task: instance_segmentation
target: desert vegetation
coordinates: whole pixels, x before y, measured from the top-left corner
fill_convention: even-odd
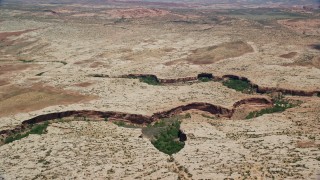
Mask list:
[[[37,74],[35,75],[37,76],[41,76],[46,72],[41,72]]]
[[[20,59],[22,60],[18,60],[24,63],[30,63],[34,61],[35,60],[30,60]]]
[[[139,79],[139,81],[150,85],[160,85],[160,83],[156,76],[150,75],[143,75],[139,76],[129,75],[128,78],[135,79]]]
[[[142,128],[139,126],[134,124],[123,122],[125,121],[118,120],[120,121],[114,121],[113,123],[118,126],[120,127],[131,128]],[[107,121],[105,118],[104,121],[108,122],[108,118]]]
[[[246,119],[250,119],[267,114],[282,112],[289,108],[292,108],[298,105],[297,103],[295,104],[292,103],[282,98],[275,101],[274,106],[269,108],[263,109],[259,111],[250,112],[247,116]]]
[[[154,138],[157,140],[152,141],[152,144],[160,151],[165,153],[169,155],[171,155],[180,151],[184,146],[184,142],[180,142],[179,139],[179,137],[180,121],[174,121],[171,123],[166,125],[160,132],[161,133]],[[160,125],[162,124],[157,124]]]
[[[198,73],[197,79],[202,82],[205,82],[212,81],[214,78],[213,74],[209,73],[200,73],[199,75]]]
[[[248,81],[244,80],[235,79],[233,78],[229,78],[229,79],[223,82],[223,85],[228,87],[229,88],[237,90],[235,91],[248,92],[252,92],[252,90],[253,90],[251,85]]]
[[[146,83],[150,85],[160,85],[159,81],[154,77],[152,76],[143,76],[145,77],[141,77],[137,78],[141,81],[140,82]]]
[[[14,141],[19,140],[28,136],[31,134],[40,134],[38,135],[45,133],[47,128],[49,124],[49,122],[45,122],[45,123],[34,125],[29,131],[21,133],[13,134],[13,135],[6,138],[4,142],[5,144],[10,143]]]
[[[199,77],[198,80],[202,82],[207,82],[212,81],[212,79],[208,77]]]
[[[191,115],[188,113],[184,115],[179,115],[169,118],[165,118],[155,122],[154,124],[151,124],[146,127],[142,128],[142,133],[148,138],[149,138],[154,146],[160,151],[167,154],[171,155],[180,151],[184,146],[184,142],[181,142],[179,136],[181,120],[191,118]]]

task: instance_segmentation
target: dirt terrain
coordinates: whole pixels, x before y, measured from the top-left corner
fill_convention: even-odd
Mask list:
[[[305,34],[308,35],[319,35],[320,33],[320,20],[318,19],[314,19],[298,20],[294,20],[290,19],[292,20],[279,20],[278,22],[288,28],[299,33]]]
[[[166,63],[166,65],[171,65],[180,62],[187,62],[199,65],[204,64],[211,64],[216,62],[220,60],[231,58],[238,57],[247,53],[252,52],[253,52],[253,50],[251,46],[245,43],[240,41],[235,41],[237,42],[229,42],[220,44],[216,46],[211,46],[203,48],[196,49],[191,51],[191,54],[185,59],[180,60],[176,60],[172,62]]]
[[[135,9],[126,9],[114,10],[108,11],[112,18],[138,18],[151,17],[164,16],[170,14],[170,12],[168,11],[163,10],[159,9],[152,9],[139,8]]]
[[[41,85],[34,85],[27,88],[21,88],[13,86],[6,86],[0,87],[0,102],[1,100],[0,109],[0,116],[15,115],[13,114],[28,112],[44,108],[49,106],[56,105],[64,105],[76,103],[81,102],[85,102],[94,99],[94,97],[86,96],[71,92],[64,91],[56,89],[52,87],[45,87]]]
[[[294,57],[299,53],[296,52],[292,52],[278,56],[280,57],[288,59],[290,59]]]
[[[0,3],[0,179],[135,179],[316,179],[320,177],[320,90],[319,11],[311,9],[294,12],[287,3],[252,4],[238,1],[212,4],[208,1],[190,2],[113,1],[103,2],[69,1],[64,4],[39,2],[35,0],[24,6],[11,4],[18,1]],[[157,123],[166,118],[172,118],[179,115],[189,117],[181,119],[180,133],[186,134],[184,148],[170,156],[160,151],[142,134],[142,129]],[[277,113],[267,113],[249,120],[250,113],[276,107],[280,98],[296,105]],[[35,126],[46,122],[50,123],[43,134],[31,134],[25,137],[6,144],[6,138],[29,130]],[[228,86],[227,83],[243,82],[247,89],[243,90]]]

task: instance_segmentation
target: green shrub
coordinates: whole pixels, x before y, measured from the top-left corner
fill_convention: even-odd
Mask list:
[[[205,77],[199,77],[198,80],[202,82],[208,82],[212,80],[211,78]]]
[[[184,142],[179,142],[181,141],[177,140],[179,137],[180,122],[179,121],[175,121],[173,122],[160,132],[160,134],[156,136],[156,140],[152,141],[152,144],[160,151],[169,155],[171,155],[178,152],[179,151],[184,147]]]
[[[263,109],[259,111],[250,112],[246,118],[246,119],[250,119],[255,117],[262,116],[264,114],[268,114],[273,113],[282,112],[289,108],[295,107],[296,105],[289,102],[285,100],[281,99],[280,99],[275,102],[274,106],[269,108]]]
[[[66,65],[68,63],[64,61],[54,61],[52,62],[63,63],[61,64]]]
[[[158,121],[154,123],[153,127],[165,127],[166,126],[166,122],[163,120],[159,121]]]
[[[64,65],[67,65],[67,62],[63,61],[58,61]]]
[[[29,134],[41,134],[45,133],[46,130],[49,124],[50,123],[46,122],[42,124],[39,124],[33,127],[29,132]]]
[[[41,76],[46,72],[42,72],[37,74],[35,75],[37,76]]]
[[[214,116],[210,116],[203,114],[200,115],[202,116],[209,119],[216,119],[216,117]]]
[[[7,137],[4,142],[6,143],[4,144],[10,143],[16,140],[19,140],[23,138],[28,136],[30,134],[15,134],[15,135]]]
[[[131,128],[140,128],[140,126],[137,126],[133,124],[124,122],[122,121],[117,121],[113,122],[113,123],[120,127]]]
[[[36,125],[31,128],[31,130],[25,133],[21,134],[20,133],[16,134],[13,135],[6,138],[5,141],[6,145],[8,143],[10,143],[16,140],[19,140],[28,136],[31,134],[43,134],[45,133],[47,128],[49,124],[48,122],[44,122],[46,123]]]
[[[156,77],[150,76],[145,76],[137,78],[141,81],[139,82],[143,82],[146,83],[150,85],[160,85],[160,83]]]
[[[184,118],[189,119],[191,118],[191,114],[190,113],[186,113],[188,114],[185,114]]]
[[[150,85],[160,85],[160,83],[156,76],[150,75],[137,76],[133,75],[130,75],[126,78],[133,79],[139,79],[140,81],[141,82],[146,83]]]
[[[24,63],[30,63],[34,61],[35,60],[18,60]]]
[[[104,75],[102,74],[94,74],[91,76],[96,77],[104,77]]]
[[[117,121],[113,123],[117,125],[121,127],[127,126],[126,125],[126,123],[122,121]]]
[[[249,82],[244,80],[234,79],[231,78],[223,82],[223,85],[229,87],[227,88],[236,89],[234,90],[244,92],[247,91],[252,91],[252,88]]]

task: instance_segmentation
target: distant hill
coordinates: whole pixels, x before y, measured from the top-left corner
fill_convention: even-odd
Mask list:
[[[226,5],[225,8],[232,7],[230,8],[239,7],[277,7],[304,6],[316,8],[319,8],[320,4],[320,0],[27,0],[29,1],[21,0],[0,0],[0,4],[13,4],[18,3],[19,5],[28,4],[38,4],[36,5],[45,4],[95,4],[103,5],[128,6],[148,6],[167,7],[171,8],[178,7],[213,7],[216,5]]]

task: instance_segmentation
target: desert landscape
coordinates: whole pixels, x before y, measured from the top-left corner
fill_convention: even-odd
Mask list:
[[[99,0],[89,1],[85,0],[41,1],[0,0],[0,179],[219,179],[320,179],[320,14],[318,1],[264,1],[232,0],[223,2],[214,0],[186,1],[163,1]]]

